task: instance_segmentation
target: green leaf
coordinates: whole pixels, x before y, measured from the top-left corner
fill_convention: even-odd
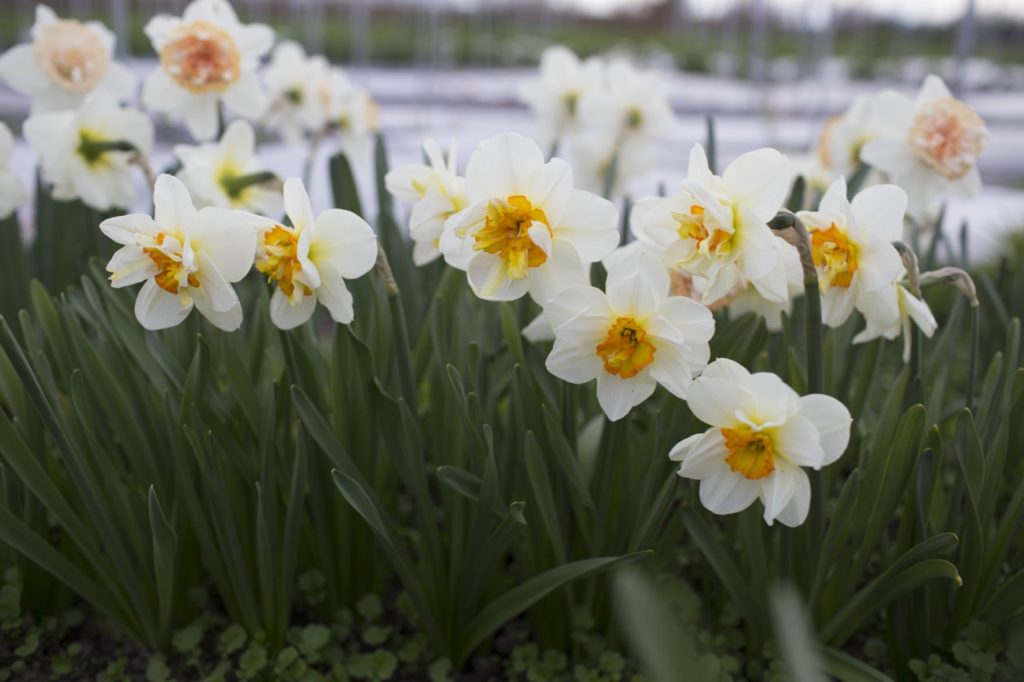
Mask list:
[[[823,647],[822,654],[825,669],[828,674],[836,678],[841,682],[894,682],[891,678],[860,660],[838,649],[831,647]]]
[[[559,566],[532,577],[501,595],[483,609],[461,629],[465,634],[456,660],[459,667],[478,645],[504,625],[544,597],[565,584],[609,568],[614,565],[649,555],[652,551],[643,551],[617,557],[606,557],[581,560]]]
[[[551,543],[557,563],[561,564],[565,563],[567,555],[555,502],[548,470],[536,439],[531,431],[527,431],[525,437],[525,459],[527,472],[537,507]]]
[[[793,587],[786,585],[775,588],[771,596],[771,610],[775,637],[783,660],[789,673],[789,678],[795,682],[822,682],[826,679],[822,672],[824,667],[819,655],[819,648],[813,633],[813,628],[798,592]]]
[[[166,518],[162,509],[154,487],[151,485],[148,490],[148,501],[149,521],[152,534],[152,546],[158,602],[160,630],[161,638],[165,639],[169,632],[175,605],[174,600],[174,583],[177,543],[177,534]]]
[[[344,152],[338,152],[329,158],[329,172],[334,203],[336,207],[351,211],[362,217],[363,212],[359,195],[350,163]]]

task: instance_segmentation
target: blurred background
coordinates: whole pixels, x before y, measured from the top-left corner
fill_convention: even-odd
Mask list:
[[[705,116],[714,116],[721,162],[760,146],[771,145],[795,155],[812,149],[826,119],[843,111],[856,94],[888,87],[914,93],[927,72],[937,73],[986,120],[991,138],[979,165],[987,188],[983,197],[954,205],[949,221],[981,214],[988,234],[1024,224],[1024,0],[232,0],[242,20],[273,25],[280,39],[291,38],[347,67],[352,77],[375,97],[394,164],[418,160],[423,136],[459,140],[463,161],[477,141],[503,131],[532,132],[530,112],[517,99],[518,85],[532,74],[543,47],[562,42],[582,56],[621,53],[663,73],[679,123],[660,153],[657,181],[675,182],[683,174],[690,145],[705,139]],[[48,4],[61,16],[100,19],[116,33],[120,55],[143,75],[155,66],[155,57],[142,29],[153,13],[182,13],[187,0],[54,0]],[[35,0],[1,0],[0,5],[0,50],[26,39],[33,20]],[[0,115],[16,132],[27,111],[27,100],[0,85]],[[303,153],[270,147],[266,151],[282,174],[299,174]],[[187,141],[187,132],[167,128],[159,135],[164,142]],[[32,166],[31,150],[18,148],[15,162]]]

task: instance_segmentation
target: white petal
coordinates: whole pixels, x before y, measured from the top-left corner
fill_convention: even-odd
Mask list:
[[[544,305],[543,315],[552,328],[556,329],[570,320],[586,312],[593,312],[606,319],[610,319],[610,312],[605,294],[600,289],[587,285],[576,285],[563,290],[556,296],[548,300]]]
[[[583,262],[588,263],[599,261],[612,253],[619,242],[620,236],[618,230],[618,211],[611,202],[597,195],[581,190],[572,190],[560,223],[554,227],[555,239],[568,241],[577,251]]]
[[[188,191],[179,179],[171,175],[163,174],[156,179],[154,190],[154,213],[156,222],[162,230],[175,233],[184,227],[195,224],[197,213]]]
[[[707,366],[707,367],[702,373],[702,377],[709,379],[719,379],[737,384],[741,384],[747,380],[751,375],[742,365],[728,358],[719,358]]]
[[[754,406],[751,397],[745,391],[734,383],[723,379],[709,378],[706,369],[704,375],[692,382],[687,390],[687,402],[694,415],[704,423],[718,427],[732,427],[737,423],[736,410]],[[707,368],[710,370],[714,363]]]
[[[553,341],[556,335],[542,312],[523,328],[521,332],[524,337],[533,344]]]
[[[159,287],[154,280],[150,279],[145,283],[140,291],[135,303],[135,315],[140,324],[146,329],[155,330],[169,328],[181,323],[188,315],[192,308],[192,303],[185,303],[178,295],[172,294]]]
[[[843,403],[832,397],[820,394],[811,394],[800,398],[800,414],[813,423],[818,432],[821,442],[824,458],[820,465],[827,465],[836,461],[845,451],[849,441],[852,419],[850,413]]]
[[[355,279],[369,272],[375,265],[378,253],[377,239],[371,227],[355,213],[340,209],[330,209],[317,216],[315,223],[314,238],[311,245],[310,258],[319,268],[322,263],[330,262],[345,279]]]
[[[573,174],[571,166],[564,160],[555,158],[545,164],[530,176],[526,196],[533,206],[537,207],[544,211],[552,227],[560,225],[568,202],[573,189]]]
[[[668,297],[670,282],[668,273],[663,265],[654,257],[642,252],[638,252],[609,267],[605,288],[608,294],[609,305],[620,314],[645,316],[657,310]]]
[[[563,242],[554,242],[551,247],[551,252],[546,262],[540,267],[532,269],[529,274],[529,291],[532,298],[540,304],[544,305],[570,287],[587,286],[589,282],[589,267],[581,263],[579,256],[573,247]]]
[[[160,229],[152,217],[145,214],[130,214],[128,215],[118,216],[107,219],[100,223],[99,227],[105,236],[121,245],[135,245],[138,236],[155,237]]]
[[[850,288],[832,287],[821,293],[822,319],[827,326],[834,328],[841,326],[851,315],[856,301],[855,292]]]
[[[208,298],[200,295],[195,297],[195,306],[206,319],[216,327],[224,331],[231,332],[236,330],[241,326],[243,319],[243,313],[240,301],[235,297],[232,305],[224,310],[215,310]]]
[[[743,155],[738,158],[725,169],[722,178],[732,193],[734,200],[748,210],[762,222],[770,220],[782,206],[790,187],[790,170],[788,160],[779,151],[769,148],[763,148]]]
[[[789,462],[798,466],[805,466],[817,469],[823,466],[825,457],[822,444],[816,424],[804,416],[797,415],[791,417],[783,424],[772,430],[772,440],[777,454]]]
[[[285,210],[292,224],[296,229],[303,230],[314,224],[314,216],[309,197],[301,180],[297,178],[289,178],[284,182],[283,194]]]
[[[567,339],[557,337],[551,352],[548,356],[545,363],[546,367],[551,374],[569,383],[578,384],[586,383],[604,373],[603,364],[596,352],[596,347],[600,340],[595,339],[591,345],[577,343],[575,338]]]
[[[862,147],[861,154],[862,159],[873,167],[889,175],[891,179],[902,183],[901,178],[910,173],[918,166],[920,162],[907,142],[903,139],[879,138],[868,142]]]
[[[316,308],[316,295],[303,295],[299,301],[294,304],[278,287],[271,298],[270,307],[270,316],[272,321],[279,329],[286,330],[294,328],[308,321]]]
[[[200,210],[189,234],[195,251],[208,257],[227,282],[236,282],[244,278],[252,267],[256,248],[256,233],[245,218],[238,212],[216,207],[208,207]]]
[[[267,96],[254,73],[243,72],[235,83],[224,92],[224,102],[226,108],[237,115],[255,119],[261,116],[267,105]]]
[[[206,252],[201,251],[196,254],[199,268],[196,276],[200,284],[200,292],[196,292],[196,299],[203,299],[205,305],[198,306],[205,315],[204,309],[216,312],[224,312],[230,310],[238,301],[238,296]]]
[[[186,103],[182,111],[189,132],[196,139],[202,141],[215,139],[219,125],[217,98],[210,95],[204,94],[202,95],[187,95]],[[178,88],[177,83],[171,87]]]
[[[485,199],[504,198],[515,195],[524,195],[529,187],[530,179],[544,164],[543,154],[535,142],[520,135],[505,133],[481,142],[471,156],[466,169],[466,189],[471,202]]]
[[[674,344],[660,338],[653,338],[652,341],[656,347],[655,358],[648,368],[651,377],[677,397],[684,400],[687,396],[687,392],[695,374],[706,365],[710,352],[707,345],[691,350],[688,346]]]
[[[928,305],[923,299],[919,299],[915,297],[908,291],[901,287],[900,294],[901,304],[909,316],[922,331],[925,336],[932,337],[937,328],[937,322]]]
[[[500,257],[483,252],[478,252],[469,262],[467,270],[468,280],[472,289],[477,296],[486,300],[494,300],[498,301],[518,299],[528,292],[530,284],[530,277],[515,279],[509,278],[505,261]]]
[[[936,99],[948,98],[952,98],[952,95],[948,88],[940,77],[934,74],[929,74],[925,79],[919,91],[916,101],[916,105],[918,106]]]
[[[762,479],[760,495],[764,508],[764,520],[768,525],[772,525],[774,521],[789,504],[802,488],[801,479],[807,481],[807,474],[798,467],[777,460],[774,472],[769,476]]]
[[[328,310],[333,320],[342,324],[349,324],[354,318],[353,298],[346,285],[343,276],[330,264],[325,264],[320,270],[321,285],[316,291],[317,298]]]
[[[609,420],[616,421],[627,415],[632,408],[647,399],[654,391],[657,385],[656,381],[645,371],[629,379],[623,379],[619,376],[610,374],[602,370],[597,377],[597,393],[598,401]]]
[[[22,94],[31,96],[45,88],[49,77],[41,70],[36,62],[32,44],[21,44],[12,47],[0,56],[0,78],[12,89]]]
[[[688,175],[687,179],[691,180],[704,184],[709,184],[713,182],[713,173],[709,166],[707,156],[703,146],[699,144],[695,144],[691,149],[689,157]]]
[[[750,506],[759,495],[760,487],[756,481],[749,480],[741,475],[727,469],[715,473],[701,481],[699,488],[699,494],[701,502],[709,511],[722,515],[735,513],[743,510]]]
[[[797,413],[799,409],[799,397],[795,390],[788,386],[778,375],[768,372],[752,373],[743,383],[741,387],[753,398],[754,406],[742,408],[745,413],[760,424],[772,423],[781,424]]]
[[[856,225],[889,242],[902,238],[904,216],[907,205],[907,193],[896,185],[877,185],[863,190],[851,201],[851,207],[856,220]]]
[[[808,514],[811,496],[810,479],[800,471],[801,475],[794,476],[794,489],[789,501],[775,516],[775,520],[789,527],[797,527],[805,521]]]
[[[676,444],[669,453],[669,459],[680,462],[678,473],[682,477],[700,480],[721,472],[729,467],[724,461],[728,453],[721,430],[712,428],[702,433],[695,434]]]

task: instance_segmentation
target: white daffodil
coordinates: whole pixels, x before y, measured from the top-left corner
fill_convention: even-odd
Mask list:
[[[411,208],[409,219],[409,233],[414,242],[413,259],[416,265],[426,265],[440,256],[439,242],[447,219],[466,207],[465,181],[457,172],[454,141],[446,158],[437,143],[431,138],[424,141],[424,150],[430,164],[414,164],[390,170],[385,179],[386,189],[397,199]]]
[[[573,163],[576,182],[580,188],[603,195],[607,192],[608,199],[620,199],[630,192],[631,187],[644,178],[655,166],[656,145],[651,141],[634,138],[621,139],[607,134],[600,130],[591,130],[571,137],[567,146]]]
[[[144,214],[131,214],[105,220],[99,227],[107,237],[122,245],[106,266],[112,285],[117,288],[145,282],[135,302],[135,315],[144,328],[154,330],[172,327],[183,321],[194,307],[215,326],[226,331],[233,331],[242,324],[242,307],[231,284],[244,278],[252,266],[256,245],[255,231],[243,213],[210,206],[197,211],[185,186],[175,177],[165,174],[158,177],[154,191],[154,218]]]
[[[10,167],[10,162],[13,149],[13,137],[6,124],[0,121],[0,220],[5,219],[19,207],[27,199],[27,193],[20,179],[13,172]]]
[[[312,316],[318,299],[327,309],[337,323],[349,324],[354,318],[353,299],[344,280],[358,278],[373,268],[376,261],[378,248],[375,234],[368,224],[356,214],[346,210],[330,209],[314,217],[309,198],[301,181],[291,177],[284,184],[284,204],[291,226],[268,221],[259,231],[255,264],[257,269],[278,285],[270,301],[270,318],[279,329],[291,329],[307,321]]]
[[[194,0],[186,8],[183,16],[157,15],[147,23],[145,32],[159,56],[160,66],[145,79],[142,96],[144,105],[153,110],[184,120],[192,136],[201,141],[215,138],[218,126],[218,104],[222,101],[229,112],[248,118],[258,118],[266,107],[267,99],[256,74],[260,58],[272,48],[274,37],[273,29],[261,24],[241,25],[230,4],[224,0]]]
[[[320,87],[320,99],[324,103],[326,123],[338,132],[340,149],[354,165],[364,165],[369,162],[372,138],[378,129],[379,121],[378,107],[367,91],[352,82],[341,68],[332,68]]]
[[[729,165],[720,177],[711,173],[703,147],[695,145],[690,154],[688,178],[682,182],[679,192],[668,197],[650,197],[638,202],[631,217],[634,233],[648,244],[649,250],[660,255],[667,265],[706,280],[702,301],[709,305],[726,296],[744,281],[753,285],[765,299],[776,302],[787,300],[787,277],[783,254],[784,242],[766,225],[782,206],[790,185],[789,161],[777,150],[766,148],[745,154]]]
[[[446,261],[455,268],[466,270],[471,287],[479,297],[490,300],[514,300],[529,292],[533,299],[542,305],[574,278],[582,263],[596,262],[613,251],[618,241],[617,212],[612,203],[598,196],[573,188],[573,171],[567,162],[557,158],[545,162],[541,149],[530,139],[514,134],[503,134],[482,142],[471,156],[466,173],[467,208],[451,217],[446,223],[439,245]]]
[[[262,120],[270,128],[279,132],[286,141],[293,143],[299,141],[305,133],[317,133],[324,127],[326,120],[326,111],[320,95],[320,88],[329,68],[327,61],[322,56],[307,56],[303,47],[294,41],[283,41],[274,48],[270,62],[263,72],[263,79],[268,92],[269,103]]]
[[[864,343],[881,337],[891,340],[903,334],[903,362],[909,362],[911,351],[911,323],[916,324],[928,338],[932,338],[937,328],[937,322],[926,301],[913,295],[901,280],[892,284],[899,307],[899,316],[897,320],[888,325],[880,324],[878,320],[871,318],[866,319],[866,328],[854,337],[853,343]]]
[[[523,83],[519,90],[519,97],[533,112],[538,119],[540,139],[545,146],[560,141],[579,127],[579,105],[582,99],[602,89],[603,71],[601,62],[596,59],[581,60],[567,47],[558,45],[546,48],[541,57],[538,77]]]
[[[84,23],[69,19],[60,19],[47,5],[37,5],[34,25],[31,30],[32,43],[16,45],[0,56],[0,78],[16,91],[32,98],[31,113],[77,108],[91,91],[103,91],[120,101],[130,98],[135,91],[136,79],[130,69],[113,60],[115,37],[104,25],[94,21]]]
[[[981,191],[981,178],[976,164],[984,148],[988,134],[983,120],[971,107],[953,97],[939,76],[929,75],[925,80],[915,100],[895,93],[888,95],[885,128],[877,138],[865,144],[862,151],[862,158],[907,192],[911,215],[920,220],[934,217],[946,197],[973,197]]]
[[[269,185],[279,182],[255,154],[255,135],[251,125],[243,120],[235,120],[228,126],[219,142],[195,146],[178,145],[173,149],[182,166],[178,174],[199,206],[215,206],[249,211],[265,215],[280,215],[283,207],[279,184],[275,187]]]
[[[820,164],[834,178],[840,176],[850,176],[857,171],[862,162],[861,153],[865,145],[879,136],[885,130],[893,97],[898,95],[889,90],[871,95],[858,95],[845,112],[828,120],[821,132],[817,151]]]
[[[844,178],[839,178],[829,187],[816,212],[802,211],[797,214],[809,232],[813,262],[817,270],[822,302],[822,319],[827,326],[838,327],[847,320],[855,307],[876,326],[887,327],[898,321],[898,306],[893,285],[902,271],[902,262],[892,242],[901,236],[907,198],[902,189],[893,185],[878,185],[860,192],[851,202],[847,200],[847,188]]]
[[[571,383],[585,383],[596,379],[598,400],[607,417],[614,421],[622,418],[635,406],[648,399],[658,383],[680,398],[685,398],[693,377],[707,364],[710,352],[708,343],[714,332],[714,318],[706,307],[688,298],[669,295],[670,283],[668,273],[657,260],[643,253],[635,253],[609,268],[606,285],[607,293],[593,287],[571,287],[544,304],[544,316],[554,331],[555,343],[545,365],[552,374]]]
[[[694,416],[714,428],[684,439],[671,450],[669,458],[680,463],[679,476],[700,481],[699,491],[701,503],[715,514],[731,514],[745,509],[759,497],[764,507],[764,521],[770,525],[776,520],[790,527],[802,525],[808,513],[811,492],[809,479],[801,467],[820,468],[836,461],[846,451],[852,420],[847,407],[832,397],[816,394],[801,397],[775,374],[749,372],[736,362],[723,358],[712,362],[690,386],[687,401]]]
[[[784,270],[785,268],[788,295],[786,300],[781,302],[767,299],[753,285],[747,285],[729,301],[727,308],[733,316],[739,316],[749,312],[764,318],[767,330],[774,332],[782,331],[782,314],[791,315],[793,300],[804,294],[803,273],[798,250],[787,242],[781,245]]]
[[[39,155],[41,167],[46,180],[52,184],[52,196],[59,200],[81,199],[87,205],[98,210],[108,210],[115,207],[127,209],[132,206],[135,194],[132,159],[137,154],[148,155],[153,143],[153,128],[150,119],[140,111],[122,107],[106,93],[93,93],[77,111],[46,112],[34,115],[24,122],[23,132],[28,142]]]
[[[581,116],[586,124],[602,130],[610,137],[621,137],[624,141],[633,138],[658,139],[668,134],[676,119],[667,95],[662,77],[655,71],[638,69],[626,60],[616,59],[608,65],[606,73],[607,89],[590,91],[580,100]]]

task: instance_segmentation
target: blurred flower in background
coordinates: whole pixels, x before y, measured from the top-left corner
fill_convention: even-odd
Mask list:
[[[267,89],[269,104],[261,121],[270,129],[279,132],[285,141],[291,143],[298,142],[306,133],[317,133],[325,126],[326,112],[319,90],[329,68],[327,61],[321,56],[307,56],[304,47],[293,41],[283,41],[274,48],[269,64],[263,71],[263,79]]]
[[[0,57],[0,78],[14,90],[31,98],[32,113],[79,107],[90,92],[95,90],[105,92],[120,100],[130,99],[134,94],[136,83],[135,75],[125,66],[113,60],[115,37],[105,26],[95,21],[83,22],[73,19],[60,19],[47,5],[36,5],[35,22],[31,30],[32,43],[13,46]]]
[[[26,198],[27,194],[25,188],[20,180],[10,167],[11,156],[13,147],[13,137],[7,125],[0,121],[0,219],[4,219],[16,210]]]

